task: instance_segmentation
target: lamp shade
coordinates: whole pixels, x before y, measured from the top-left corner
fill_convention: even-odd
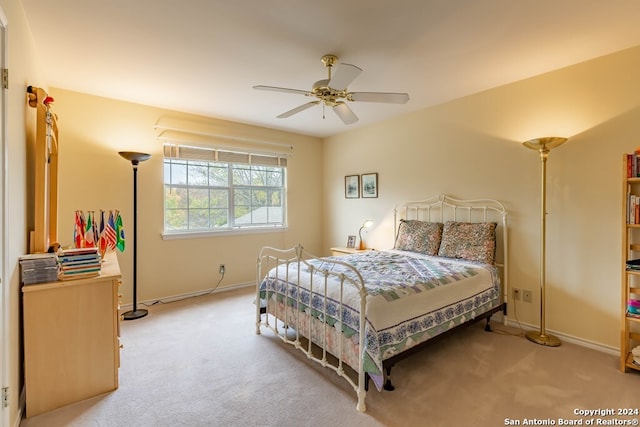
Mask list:
[[[533,139],[523,142],[523,145],[528,148],[540,151],[540,150],[547,151],[552,149],[566,142],[567,138],[559,137],[543,137]]]
[[[151,156],[150,154],[137,152],[122,151],[117,153],[125,159],[130,161],[135,164],[140,163],[138,162],[144,161],[150,158]]]
[[[373,223],[373,221],[369,219],[364,221],[358,232],[360,240],[359,250],[365,250],[366,248],[362,236],[362,231],[374,224]]]

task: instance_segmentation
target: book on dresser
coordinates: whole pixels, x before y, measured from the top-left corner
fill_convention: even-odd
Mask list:
[[[52,253],[41,253],[37,254],[32,254],[21,256],[19,260],[20,264],[21,282],[24,285],[29,285],[54,281],[57,279],[58,270],[58,266],[56,254]]]
[[[58,262],[60,266],[60,270],[58,276],[60,280],[71,280],[81,278],[91,277],[99,275],[101,270],[101,258],[97,248],[73,248],[59,251],[58,256]]]

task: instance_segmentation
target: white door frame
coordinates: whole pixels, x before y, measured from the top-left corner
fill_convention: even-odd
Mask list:
[[[0,78],[0,325],[0,380],[1,388],[8,387],[9,373],[8,340],[10,336],[9,321],[9,305],[10,297],[9,288],[10,284],[7,273],[7,266],[8,262],[6,234],[7,229],[7,199],[8,195],[7,188],[7,174],[8,170],[7,159],[7,117],[6,105],[7,95]],[[0,68],[7,68],[7,20],[4,10],[0,6]],[[0,427],[9,426],[10,408],[5,408],[4,403],[0,401]]]

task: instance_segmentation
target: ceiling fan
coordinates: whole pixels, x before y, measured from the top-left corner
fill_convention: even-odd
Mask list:
[[[286,118],[319,104],[330,107],[345,124],[352,124],[358,121],[358,118],[344,101],[370,102],[403,104],[409,101],[409,95],[405,93],[369,92],[349,92],[347,87],[363,70],[355,65],[343,63],[337,64],[335,72],[332,77],[332,69],[338,58],[334,55],[328,54],[320,58],[328,71],[328,78],[316,81],[310,91],[270,86],[259,85],[253,86],[254,89],[291,93],[318,98],[281,114],[276,118]]]

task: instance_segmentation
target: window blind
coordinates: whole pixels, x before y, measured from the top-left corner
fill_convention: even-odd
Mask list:
[[[240,150],[234,151],[226,149],[210,148],[164,143],[164,158],[201,161],[212,161],[232,163],[240,163],[256,165],[286,167],[287,165],[287,157],[283,155],[259,153],[244,152]]]

